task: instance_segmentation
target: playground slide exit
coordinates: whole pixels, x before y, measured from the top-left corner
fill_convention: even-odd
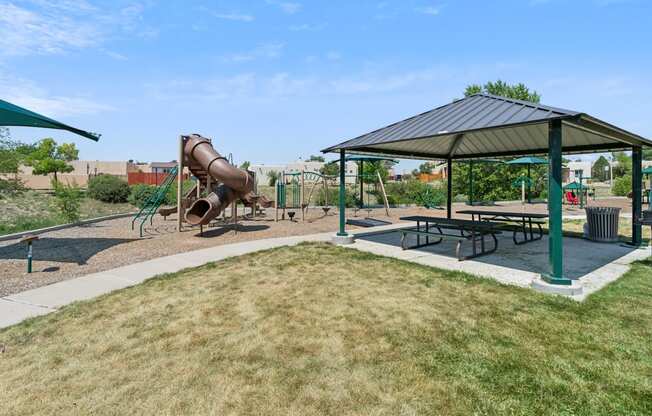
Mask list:
[[[257,197],[254,193],[254,179],[251,174],[230,164],[228,160],[218,153],[207,138],[197,134],[189,135],[184,147],[184,153],[191,171],[193,167],[198,165],[219,183],[207,197],[196,200],[186,212],[185,217],[186,221],[193,225],[206,225],[233,202],[239,199],[247,204],[255,202]]]

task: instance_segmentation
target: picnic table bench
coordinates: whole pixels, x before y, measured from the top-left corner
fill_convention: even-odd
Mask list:
[[[549,218],[548,214],[542,213],[512,212],[479,210],[468,209],[457,211],[458,214],[468,214],[472,216],[472,221],[475,221],[477,215],[477,221],[488,221],[506,224],[515,224],[510,229],[513,233],[513,240],[516,246],[541,239],[543,235],[542,225],[546,222],[542,220]],[[523,240],[517,240],[517,234],[523,234]],[[533,231],[533,225],[537,227],[538,231]]]
[[[502,232],[496,228],[501,224],[485,221],[475,221],[443,218],[424,216],[407,216],[399,218],[400,220],[416,222],[416,227],[412,227],[402,228],[398,230],[401,234],[401,246],[403,250],[413,249],[438,244],[445,239],[457,240],[456,255],[459,261],[465,260],[488,254],[495,252],[498,246],[498,242],[496,235]],[[470,241],[472,246],[472,255],[462,256],[461,249],[463,241]],[[407,235],[416,235],[417,244],[409,246],[407,240]],[[485,239],[489,235],[493,240],[493,248],[487,251]],[[421,243],[422,238],[426,241]]]

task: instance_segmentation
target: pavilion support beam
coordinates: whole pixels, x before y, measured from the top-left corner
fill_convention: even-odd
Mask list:
[[[632,148],[632,241],[632,245],[637,246],[641,245],[642,241],[642,227],[639,221],[642,213],[642,149],[639,145]]]
[[[447,218],[451,219],[452,215],[452,158],[449,157],[447,160]]]
[[[548,240],[549,245],[548,249],[549,253],[549,274],[542,276],[543,280],[551,284],[566,285],[571,285],[572,281],[564,277],[563,268],[563,242],[562,219],[562,129],[561,120],[551,120],[549,123],[549,150],[548,157],[549,161],[548,184],[549,233]]]
[[[346,157],[344,148],[340,150],[339,173],[339,228],[337,236],[342,237],[348,237],[345,229],[346,215],[346,182],[345,184],[346,176],[346,163],[345,159]]]

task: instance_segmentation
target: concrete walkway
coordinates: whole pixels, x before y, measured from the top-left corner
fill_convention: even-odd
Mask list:
[[[330,242],[333,236],[333,232],[317,234],[257,240],[219,246],[163,257],[102,272],[92,274],[15,294],[0,298],[0,328],[8,327],[29,318],[50,313],[70,303],[90,299],[120,289],[139,284],[148,279],[160,274],[177,272],[183,269],[195,267],[227,258],[278,247],[295,245],[304,242]],[[410,226],[410,223],[398,223],[371,229],[361,229],[348,232],[357,236],[356,242],[347,247],[439,268],[466,272],[480,277],[493,279],[502,283],[528,287],[539,275],[526,270],[515,268],[513,264],[501,260],[493,264],[483,260],[472,260],[460,262],[448,255],[420,250],[401,250],[394,241],[375,241],[374,236],[383,236],[383,231]],[[636,250],[615,259],[579,279],[586,290],[583,295],[571,297],[579,300],[621,276],[628,270],[630,262],[650,256],[649,248]],[[547,252],[536,250],[540,256],[547,256]],[[493,256],[501,257],[499,250]]]
[[[10,326],[29,318],[54,312],[59,308],[73,302],[90,299],[112,291],[136,285],[159,274],[176,272],[183,269],[200,266],[207,263],[222,260],[226,258],[282,246],[294,245],[306,241],[330,241],[332,232],[301,236],[256,240],[208,248],[155,259],[106,271],[83,276],[0,298],[0,328]]]

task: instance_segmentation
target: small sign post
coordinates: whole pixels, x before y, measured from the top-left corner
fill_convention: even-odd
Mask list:
[[[37,235],[28,235],[30,234],[23,236],[20,241],[22,242],[26,242],[27,244],[27,273],[32,273],[33,250],[32,243],[39,238]]]

